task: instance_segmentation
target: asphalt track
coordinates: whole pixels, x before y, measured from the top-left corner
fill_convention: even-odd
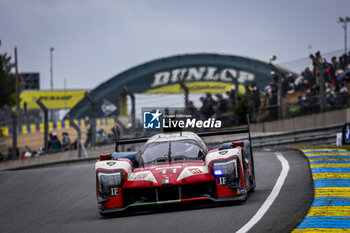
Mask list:
[[[98,213],[95,194],[94,163],[75,164],[24,170],[0,172],[0,232],[33,232],[37,233],[60,232],[128,232],[132,233],[137,232],[148,233],[165,232],[170,233],[189,232],[193,233],[198,232],[236,232],[252,218],[270,194],[281,171],[281,164],[273,151],[255,151],[255,164],[257,184],[256,192],[250,194],[248,200],[243,204],[203,204],[192,206],[170,206],[160,209],[145,211],[135,211],[107,218],[100,217]],[[251,228],[250,232],[289,232],[296,227],[305,215],[313,199],[313,186],[308,162],[301,153],[295,150],[280,150],[279,152],[288,160],[290,168],[288,175],[278,196],[261,220]]]

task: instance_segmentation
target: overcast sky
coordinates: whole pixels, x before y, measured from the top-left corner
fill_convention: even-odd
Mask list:
[[[329,0],[305,1],[299,0],[243,1],[167,0],[128,0],[122,1],[108,0],[0,0],[0,39],[2,43],[0,53],[6,52],[13,56],[14,47],[18,46],[19,72],[40,72],[41,89],[50,89],[50,47],[54,46],[54,88],[62,89],[65,77],[69,89],[94,88],[100,83],[129,68],[154,59],[180,54],[203,52],[211,52],[246,56],[267,60],[273,54],[278,55],[278,62],[288,61],[308,56],[310,44],[313,52],[319,50],[326,52],[344,49],[344,30],[337,21],[339,16],[350,16],[350,0]]]

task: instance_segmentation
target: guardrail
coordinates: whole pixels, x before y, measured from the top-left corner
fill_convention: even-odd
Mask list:
[[[327,126],[323,127],[319,127],[310,129],[298,130],[288,132],[278,133],[274,133],[256,136],[252,136],[252,142],[253,148],[272,147],[279,147],[299,145],[327,145],[336,143],[336,136],[337,132],[341,130],[344,124],[337,124],[335,125]],[[210,143],[211,144],[219,143],[219,141]],[[242,139],[247,139],[245,138],[239,138]]]

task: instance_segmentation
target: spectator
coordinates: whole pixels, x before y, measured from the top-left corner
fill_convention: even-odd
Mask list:
[[[331,68],[332,68],[331,64],[328,63],[326,59],[323,59],[323,70],[324,78],[325,82],[331,83],[332,82],[331,79],[332,81],[331,72]]]
[[[347,104],[348,103],[349,93],[347,88],[342,81],[339,85],[340,88],[339,93],[339,100],[341,105],[343,106]]]
[[[338,62],[336,57],[334,55],[331,60],[332,63],[331,64],[330,72],[331,82],[332,83],[336,82],[337,72],[339,69],[340,71],[340,63]]]
[[[216,94],[217,100],[217,105],[216,110],[217,108],[216,114],[216,118],[219,119],[223,119],[225,121],[225,119],[224,118],[227,116],[225,115],[229,109],[228,104],[228,100],[222,97],[224,96],[220,94]]]
[[[265,117],[264,117],[263,121],[269,121],[278,119],[278,105],[277,86],[275,82],[273,81],[271,81],[269,86],[269,90],[266,94],[267,99],[266,100],[266,109],[269,111],[267,116]]]
[[[294,92],[295,89],[294,84],[295,78],[292,73],[289,73],[287,76],[288,91],[290,91]]]
[[[312,75],[315,81],[318,82],[318,81],[320,74],[320,69],[318,65],[314,62],[313,63],[313,71]],[[323,60],[322,59],[322,55],[321,57],[320,51],[317,51],[315,55],[316,59],[316,61],[317,59],[319,63],[322,64]]]
[[[229,108],[230,106],[231,110],[234,110],[236,105],[236,98],[235,100],[236,96],[235,97],[236,93],[236,90],[233,88],[231,88],[231,90],[226,92],[226,94],[229,98]]]
[[[63,132],[62,135],[62,149],[65,151],[70,149],[71,145],[71,140],[69,134],[67,132]]]
[[[107,134],[105,130],[103,129],[101,129],[97,131],[98,136],[98,140],[97,142],[99,145],[106,144],[109,142],[109,139]]]
[[[309,87],[315,84],[316,83],[315,80],[315,75],[314,77],[309,68],[310,67],[306,67],[304,71],[304,75],[303,76],[304,78],[307,82],[308,87]]]
[[[187,110],[189,115],[191,115],[193,119],[194,118],[199,119],[200,117],[199,112],[195,106],[194,105],[192,101],[189,101]]]
[[[255,83],[252,83],[251,86],[252,91],[251,92],[251,97],[253,101],[254,105],[254,108],[252,114],[252,118],[254,122],[258,122],[258,117],[259,109],[261,104],[260,97],[260,91],[258,87],[257,87]]]
[[[300,76],[297,77],[294,81],[294,87],[296,91],[299,90],[305,90],[309,87],[309,83],[306,79],[305,81],[304,75],[304,72],[302,72]]]
[[[274,72],[276,71],[271,71],[270,73],[272,78],[275,83],[278,83],[278,77],[276,73]]]
[[[58,138],[57,133],[53,132],[50,136],[48,143],[48,148],[50,152],[57,152],[61,151],[61,143],[59,139]]]
[[[311,88],[306,91],[304,101],[304,107],[303,112],[307,113],[308,114],[314,113],[318,112],[319,108],[319,103],[318,98],[319,97],[315,96],[315,88]]]
[[[205,119],[207,119],[213,116],[215,112],[214,109],[215,105],[216,107],[216,103],[213,99],[211,94],[209,93],[207,93],[205,98],[202,99],[202,103],[201,112],[202,112]]]
[[[347,69],[347,65],[349,64],[348,62],[348,58],[347,54],[343,54],[339,59],[340,67],[340,69],[345,70]]]

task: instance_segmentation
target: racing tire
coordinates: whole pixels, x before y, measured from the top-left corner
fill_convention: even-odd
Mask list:
[[[255,189],[255,185],[252,187],[251,188],[248,192],[250,193],[254,193]]]

